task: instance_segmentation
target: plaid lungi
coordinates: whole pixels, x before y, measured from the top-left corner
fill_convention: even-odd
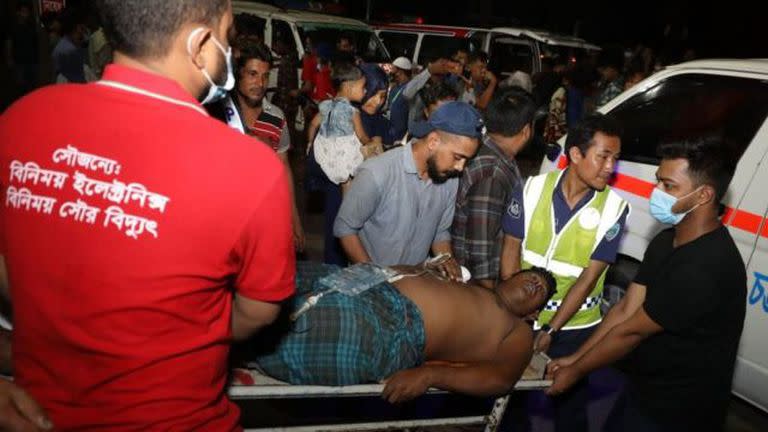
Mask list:
[[[299,317],[290,332],[284,335],[273,352],[258,357],[256,361],[261,369],[270,376],[293,384],[334,386],[378,382],[397,371],[419,365],[423,362],[425,338],[423,322],[418,307],[390,284],[385,282],[355,296],[333,293],[323,296],[313,308]],[[297,295],[293,306],[298,307],[303,304],[307,297],[323,289],[317,283],[318,279],[340,269],[335,266],[311,263],[299,263],[297,270]]]

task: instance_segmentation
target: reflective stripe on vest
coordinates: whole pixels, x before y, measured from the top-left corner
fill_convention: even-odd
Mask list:
[[[628,205],[620,196],[608,188],[594,194],[592,198],[568,220],[559,233],[556,233],[554,209],[552,197],[564,171],[556,171],[527,179],[523,194],[525,235],[521,249],[522,268],[529,268],[533,266],[546,268],[554,274],[557,282],[557,292],[540,314],[536,326],[549,322],[572,286],[590,262],[592,254],[610,229],[615,225]],[[600,322],[601,318],[599,309],[605,275],[604,271],[580,308],[563,328],[570,329],[590,327]]]

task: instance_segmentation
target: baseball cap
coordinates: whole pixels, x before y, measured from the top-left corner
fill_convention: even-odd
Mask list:
[[[400,69],[407,70],[411,70],[413,66],[412,65],[411,61],[407,58],[402,56],[397,58],[392,62],[392,64]]]
[[[415,138],[421,138],[433,131],[437,130],[456,135],[464,136],[472,138],[481,138],[484,127],[481,116],[477,110],[466,102],[452,101],[444,104],[434,111],[428,120],[414,123],[408,130]]]

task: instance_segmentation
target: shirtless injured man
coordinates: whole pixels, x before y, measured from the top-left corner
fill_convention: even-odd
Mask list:
[[[386,382],[383,397],[393,403],[410,400],[433,388],[479,396],[496,396],[509,393],[522,375],[533,354],[532,328],[525,320],[533,319],[556,289],[552,274],[540,269],[524,270],[490,290],[481,286],[450,281],[421,267],[402,266],[389,268],[360,264],[344,269],[329,265],[313,263],[299,263],[297,270],[297,293],[288,309],[292,316],[271,329],[273,344],[255,356],[255,364],[267,375],[292,384],[340,386],[376,382]],[[250,346],[264,346],[263,340]]]

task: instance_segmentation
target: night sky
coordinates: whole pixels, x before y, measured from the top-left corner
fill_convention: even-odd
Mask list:
[[[516,25],[541,28],[567,34],[577,31],[579,36],[599,44],[619,44],[633,46],[640,42],[656,46],[673,44],[683,48],[694,48],[699,56],[752,57],[768,57],[768,30],[762,10],[767,4],[763,1],[750,2],[745,0],[706,2],[673,0],[667,1],[622,1],[612,2],[589,0],[579,0],[568,2],[532,0],[528,2],[509,0],[469,0],[465,2],[426,0],[372,0],[373,18],[381,20],[399,20],[403,17],[422,17],[426,23],[441,24],[489,26]],[[349,14],[364,17],[366,0],[341,0],[349,6]],[[669,37],[664,35],[665,27],[671,30]],[[466,5],[462,12],[461,3]]]

